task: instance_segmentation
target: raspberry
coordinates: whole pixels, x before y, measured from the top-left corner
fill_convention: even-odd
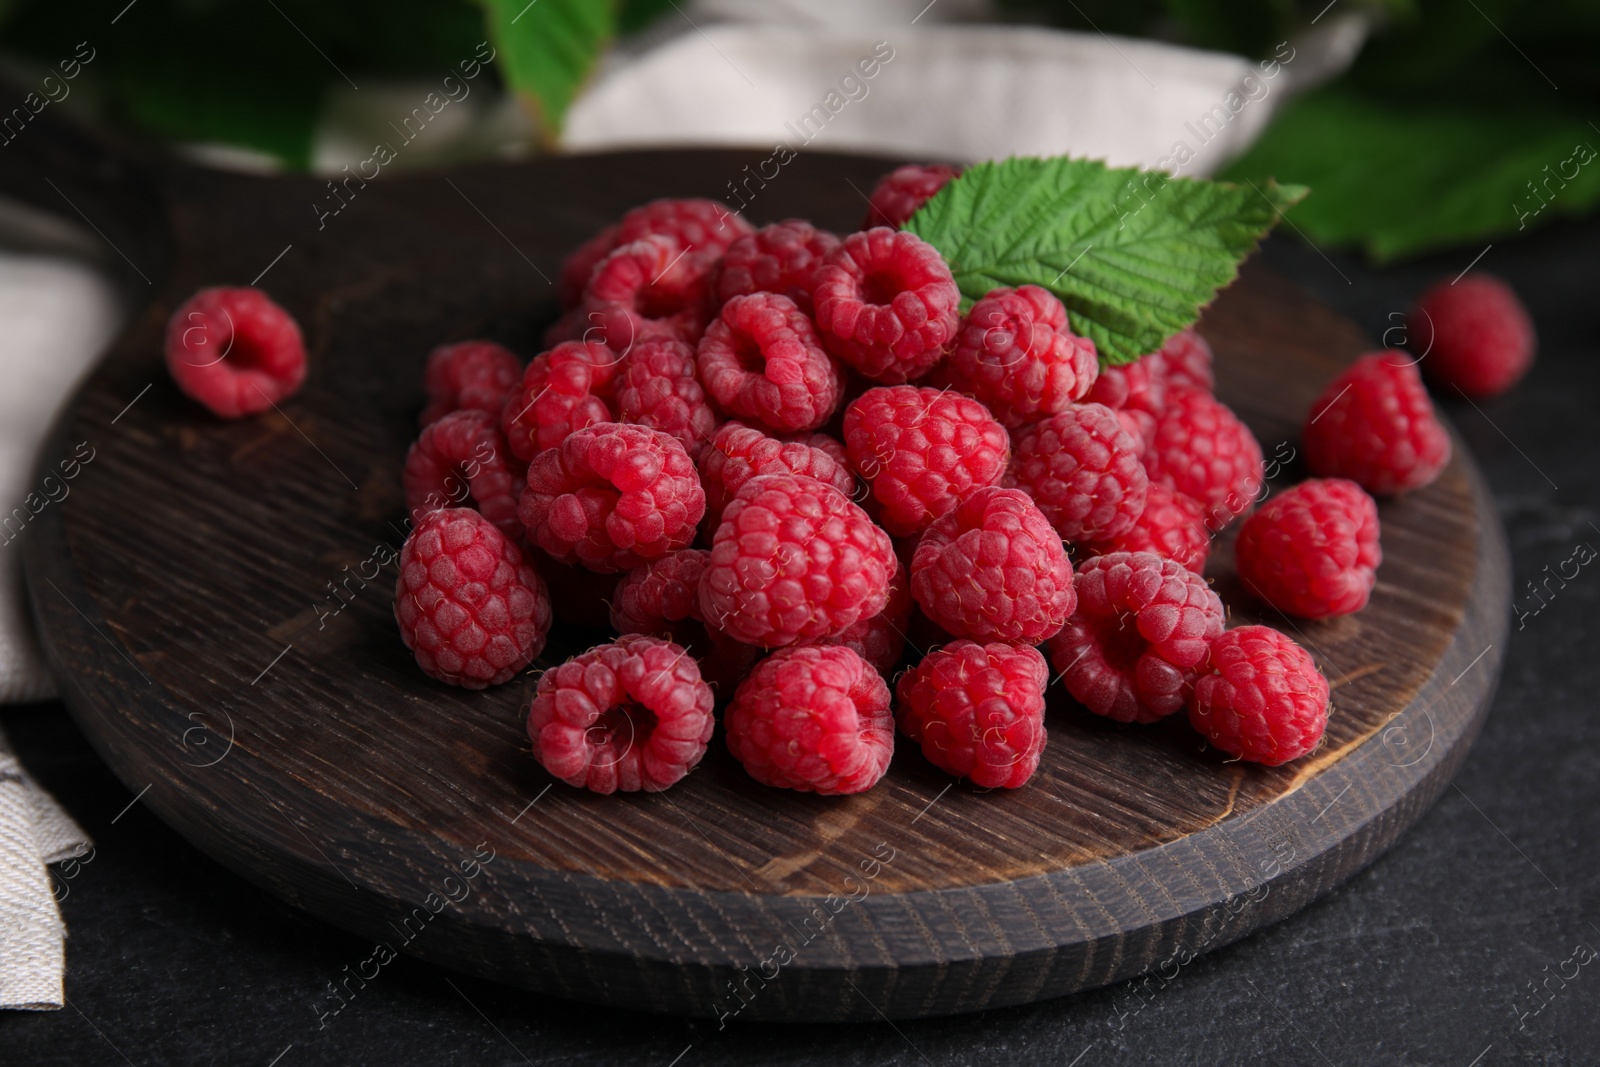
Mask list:
[[[941,164],[908,164],[897,168],[878,181],[869,199],[870,207],[861,229],[886,226],[898,228],[960,172],[956,168]]]
[[[1035,645],[1056,634],[1076,607],[1072,568],[1060,537],[1024,491],[989,486],[966,496],[954,510],[934,522],[920,537],[911,564],[913,596],[926,615],[952,635]]]
[[[670,237],[707,262],[714,261],[733,241],[752,232],[752,227],[733,209],[716,201],[701,199],[660,199],[631,209],[617,224],[605,228],[574,251],[563,265],[558,287],[563,308],[571,308],[578,304],[595,266],[618,246],[656,235]]]
[[[726,507],[712,543],[711,564],[700,584],[702,617],[737,640],[768,648],[840,634],[858,621],[883,611],[896,563],[891,540],[842,492],[812,478],[784,473],[751,478]]]
[[[498,419],[523,374],[521,363],[512,352],[493,342],[478,340],[436,347],[430,354],[425,368],[425,386],[430,400],[419,418],[420,425],[425,426],[456,410],[468,409],[486,412]]]
[[[703,331],[710,313],[709,271],[712,263],[689,253],[677,240],[663,236],[653,236],[618,246],[594,268],[573,322],[587,325],[582,338],[600,341],[625,354],[633,345],[650,340],[664,339],[696,342]]]
[[[1087,396],[1088,401],[1105,405],[1113,410],[1134,441],[1136,453],[1142,457],[1154,435],[1157,418],[1166,407],[1167,379],[1156,355],[1141,358],[1131,363],[1102,369]]]
[[[1364,607],[1375,584],[1375,571],[1381,560],[1378,513],[1373,499],[1355,483],[1341,479],[1311,479],[1273,497],[1244,523],[1236,545],[1237,571],[1249,591],[1283,612],[1311,619],[1348,614]]]
[[[424,514],[401,549],[394,611],[403,641],[425,673],[443,682],[476,690],[509,681],[542,651],[552,621],[550,600],[540,576],[524,559],[519,549],[479,513],[470,509],[443,509]]]
[[[508,538],[516,541],[524,531],[517,515],[520,465],[514,470],[509,462],[504,442],[492,416],[481,410],[461,409],[427,425],[406,455],[403,479],[407,507],[415,521],[431,510],[462,505],[467,499]]]
[[[1223,632],[1224,614],[1220,600],[1201,577],[1178,563],[1149,553],[1113,553],[1084,560],[1075,575],[1078,609],[1048,646],[1052,664],[1063,676],[1068,692],[1092,712],[1123,722],[1152,722],[1183,707],[1185,689],[1207,652],[1208,643]]]
[[[896,687],[897,717],[901,731],[921,746],[924,756],[937,767],[986,788],[1018,788],[1035,773],[1046,741],[1044,694],[1049,675],[1045,660],[1034,648],[959,640],[932,651],[917,667],[901,676]]]
[[[692,655],[674,643],[640,635],[629,635],[596,647],[541,675],[529,712],[527,726],[534,757],[549,773],[571,785],[603,793],[665,790],[686,776],[704,757],[714,726],[712,692]]]
[[[788,298],[766,292],[729,299],[699,341],[697,360],[701,380],[717,404],[732,416],[753,420],[780,433],[816,429],[828,419],[841,398],[843,382],[839,371],[820,344],[809,318]]]
[[[856,478],[842,458],[816,444],[782,441],[735,421],[730,421],[720,428],[700,456],[698,466],[707,500],[707,512],[713,527],[720,525],[722,512],[727,502],[751,478],[768,474],[788,473],[809,476],[834,487],[847,496],[852,496],[856,488]],[[813,439],[830,440],[820,435],[809,435]]]
[[[1410,339],[1425,350],[1421,366],[1432,380],[1443,386],[1453,386],[1470,397],[1490,397],[1505,391],[1524,375],[1534,360],[1536,341],[1534,327],[1522,302],[1505,283],[1488,274],[1470,274],[1452,283],[1440,283],[1422,296],[1408,321]]]
[[[909,625],[913,603],[910,591],[910,580],[905,564],[897,562],[897,569],[891,584],[888,599],[882,611],[869,618],[862,619],[838,634],[815,642],[822,645],[841,645],[852,649],[886,677],[891,676],[898,665],[906,643],[906,632]]]
[[[557,287],[561,306],[565,309],[574,309],[580,302],[585,288],[595,266],[618,245],[617,234],[619,227],[614,224],[606,227],[588,239],[569,255],[563,263],[559,273]]]
[[[1312,406],[1302,435],[1309,468],[1318,476],[1348,478],[1374,494],[1392,494],[1420,488],[1434,480],[1448,462],[1451,452],[1450,438],[1440,423],[1412,360],[1402,352],[1388,350],[1365,355],[1335,379]]]
[[[683,342],[661,340],[639,343],[630,354],[616,385],[616,409],[618,421],[643,425],[671,434],[683,443],[692,456],[699,453],[716,428],[718,420],[696,376],[695,348]]]
[[[1247,512],[1263,491],[1262,454],[1254,435],[1227,407],[1206,393],[1179,389],[1170,394],[1145,452],[1144,463],[1151,480],[1192,498],[1205,509],[1209,529],[1218,532],[1237,516]]]
[[[1075,546],[1084,557],[1120,552],[1149,552],[1177,562],[1198,574],[1203,573],[1211,544],[1211,535],[1205,524],[1203,511],[1197,502],[1158,483],[1150,483],[1144,508],[1135,524],[1118,536],[1101,541],[1081,542]]]
[[[201,289],[173,313],[166,331],[165,357],[168,370],[180,390],[219,417],[233,419],[259,412],[296,393],[306,377],[306,352],[300,329],[291,315],[256,288],[216,288]]]
[[[614,421],[610,403],[614,398],[614,383],[622,357],[598,342],[565,342],[531,360],[518,387],[511,393],[501,414],[501,429],[514,455],[525,463],[542,451],[557,446],[573,432],[598,423]]]
[[[815,276],[825,257],[840,244],[839,238],[800,220],[787,220],[760,229],[733,242],[725,252],[718,268],[716,295],[720,303],[737,296],[766,292],[787,296],[806,314],[811,314]]]
[[[1078,404],[1019,432],[1004,484],[1026,490],[1060,536],[1069,541],[1100,540],[1118,536],[1133,527],[1145,505],[1149,481],[1135,451],[1135,443],[1110,408],[1097,403]]]
[[[852,649],[836,646],[806,646],[781,650],[764,659],[740,686],[724,717],[728,748],[754,779],[763,784],[825,795],[843,795],[866,791],[884,775],[892,755],[894,722],[889,710],[890,693],[882,677]]]
[[[849,492],[853,493],[855,486],[854,475],[851,469],[846,448],[841,439],[826,432],[814,432],[778,435],[778,440],[787,443],[798,443],[807,445],[825,453],[847,471],[851,471]]]
[[[1007,432],[978,401],[955,393],[926,387],[896,386],[872,388],[849,405],[844,418],[844,436],[848,457],[858,473],[869,482],[885,528],[897,537],[914,535],[951,510],[973,490],[998,483],[1005,471],[1010,444]]]
[[[520,497],[519,514],[530,540],[561,562],[576,562],[601,573],[626,570],[689,544],[704,512],[704,495],[689,455],[677,438],[647,427],[603,422],[571,434],[557,447],[538,454],[528,469],[527,486]]]
[[[1001,423],[1011,430],[1060,411],[1086,395],[1097,378],[1098,360],[1094,342],[1071,333],[1064,307],[1058,299],[1039,286],[1025,285],[1017,289],[995,288],[975,303],[963,320],[953,348],[927,381],[933,385],[946,385],[981,400]]]
[[[1214,390],[1213,353],[1208,342],[1191,327],[1168,338],[1157,353],[1153,354],[1154,365],[1170,390],[1191,389],[1209,393]]]
[[[1194,684],[1188,703],[1190,723],[1216,747],[1244,760],[1275,766],[1312,752],[1320,743],[1327,721],[1330,687],[1307,651],[1283,634],[1268,627],[1251,625],[1229,631],[1212,642],[1208,659]]]
[[[900,384],[920,376],[936,364],[955,335],[959,320],[960,293],[950,270],[936,249],[912,234],[881,227],[850,235],[830,254],[817,274],[813,300],[817,331],[828,351],[879,384]]]
[[[729,695],[759,654],[755,648],[735,641],[714,627],[705,627],[699,604],[698,588],[703,574],[710,564],[710,552],[696,549],[682,549],[631,570],[618,583],[610,599],[609,622],[620,634],[637,633],[663,637],[689,649],[699,660],[702,674],[716,691]]]

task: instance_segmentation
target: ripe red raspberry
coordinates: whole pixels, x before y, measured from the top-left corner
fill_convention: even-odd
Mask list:
[[[780,650],[759,663],[740,686],[724,717],[728,748],[755,780],[767,785],[824,795],[863,793],[885,774],[893,749],[893,721],[888,687],[878,672],[851,649],[837,646],[805,646]]]
[[[425,369],[425,386],[430,400],[419,418],[420,425],[425,426],[456,410],[469,409],[486,412],[498,419],[523,374],[521,363],[513,353],[494,342],[477,340],[436,347],[430,354]]]
[[[617,239],[618,225],[612,224],[602,229],[584,242],[568,256],[561,266],[557,286],[561,306],[565,309],[574,309],[580,302],[585,288],[595,266],[619,244]]]
[[[973,490],[998,483],[1005,472],[1010,440],[1005,430],[981,403],[957,393],[925,387],[896,386],[871,389],[849,405],[844,418],[844,440],[852,466],[869,482],[885,528],[896,536],[912,536],[949,511]]]
[[[814,642],[821,645],[838,645],[850,648],[887,678],[892,676],[904,650],[913,605],[908,572],[904,564],[897,561],[897,569],[891,583],[888,599],[883,610],[869,618],[862,619],[838,634]]]
[[[697,455],[716,430],[718,420],[696,376],[695,347],[680,341],[659,340],[639,343],[629,355],[616,386],[616,409],[618,421],[648,426],[671,434],[683,443],[691,455]]]
[[[698,467],[707,499],[707,512],[713,529],[720,524],[722,512],[727,502],[750,478],[770,474],[789,473],[813,477],[850,497],[856,491],[856,479],[843,458],[815,444],[782,441],[734,420],[719,428],[699,458]],[[827,440],[819,435],[807,436]]]
[[[1204,513],[1197,502],[1158,483],[1150,483],[1145,505],[1137,522],[1118,536],[1101,541],[1081,542],[1075,546],[1083,558],[1115,552],[1149,552],[1177,562],[1198,574],[1202,574],[1211,547],[1211,532],[1206,528]]]
[[[958,168],[940,164],[908,164],[897,168],[880,179],[869,198],[870,206],[862,230],[885,226],[899,228],[927,201],[959,174]]]
[[[1185,689],[1207,652],[1208,643],[1223,632],[1224,612],[1220,600],[1200,576],[1176,562],[1147,553],[1114,553],[1083,560],[1075,576],[1078,609],[1048,646],[1053,666],[1062,673],[1067,691],[1092,712],[1123,722],[1152,722],[1183,707]]]
[[[625,570],[688,545],[704,512],[704,495],[689,455],[677,438],[646,427],[603,422],[571,434],[560,446],[538,454],[528,469],[526,488],[520,497],[519,514],[531,541],[561,562],[576,562],[601,573]]]
[[[690,253],[672,237],[653,236],[619,246],[595,267],[572,321],[572,329],[582,329],[582,339],[599,341],[624,354],[634,345],[649,340],[666,339],[696,343],[710,315],[710,262]]]
[[[1209,343],[1190,326],[1168,338],[1159,351],[1149,357],[1169,390],[1192,389],[1209,393],[1214,391],[1214,356]]]
[[[611,406],[621,357],[601,343],[565,342],[531,360],[518,387],[510,394],[500,416],[501,428],[511,451],[520,461],[527,462],[540,452],[557,446],[573,432],[598,423],[614,421]]]
[[[817,432],[778,435],[778,440],[787,443],[798,443],[807,445],[825,453],[847,471],[851,471],[848,454],[842,440],[825,431]],[[851,476],[851,489],[845,491],[853,492],[855,486],[853,470]],[[836,412],[838,416],[842,425],[842,412]]]
[[[401,549],[394,611],[402,639],[426,674],[449,684],[476,690],[509,681],[542,651],[552,620],[549,596],[539,574],[525,562],[518,546],[472,509],[443,509],[424,514]]]
[[[760,229],[733,242],[724,254],[717,270],[716,296],[720,303],[738,296],[766,292],[787,296],[806,314],[811,314],[815,276],[826,256],[840,245],[839,237],[801,220],[787,220]]]
[[[1134,441],[1138,455],[1143,456],[1149,443],[1153,438],[1157,419],[1166,407],[1167,381],[1164,368],[1159,367],[1156,355],[1141,358],[1131,363],[1102,369],[1087,396],[1088,401],[1104,405],[1113,410]]]
[[[737,640],[768,648],[836,635],[884,610],[896,564],[891,539],[839,490],[809,477],[776,473],[748,480],[726,507],[712,543],[712,561],[700,585],[702,617]]]
[[[1261,494],[1264,484],[1261,448],[1250,430],[1227,407],[1206,393],[1184,389],[1171,392],[1145,453],[1144,464],[1151,480],[1192,498],[1206,511],[1208,528],[1218,532],[1237,516],[1246,513]]]
[[[527,727],[535,759],[556,777],[571,785],[603,793],[665,790],[686,776],[704,757],[714,726],[712,692],[692,655],[674,643],[640,635],[628,635],[592,649],[541,675],[529,712]]]
[[[610,598],[609,622],[620,634],[637,633],[666,638],[687,649],[698,658],[702,675],[720,695],[729,696],[759,655],[758,649],[735,641],[716,628],[705,626],[697,592],[703,575],[710,564],[710,552],[697,549],[682,549],[640,566],[623,575]]]
[[[1113,538],[1131,529],[1145,506],[1149,481],[1135,451],[1135,443],[1110,408],[1094,403],[1079,404],[1024,429],[1015,438],[1015,450],[1003,483],[1026,491],[1061,537],[1072,542]]]
[[[1333,381],[1312,406],[1303,433],[1307,463],[1313,473],[1325,477],[1348,478],[1374,494],[1396,494],[1432,483],[1450,459],[1451,440],[1439,421],[1411,358],[1403,352],[1389,350],[1365,355]]]
[[[838,369],[822,347],[808,317],[789,299],[768,292],[729,299],[699,341],[697,360],[701,380],[716,403],[731,416],[753,420],[778,432],[812,430],[825,423],[841,399],[843,383]]]
[[[976,490],[921,534],[911,564],[913,597],[926,615],[953,636],[1037,645],[1058,632],[1076,606],[1072,569],[1061,539],[1028,495],[1022,490],[993,487]]]
[[[1375,584],[1375,571],[1381,560],[1378,513],[1374,500],[1354,482],[1341,479],[1309,480],[1273,497],[1244,523],[1236,545],[1237,573],[1248,590],[1280,611],[1312,619],[1348,614],[1364,607]]]
[[[1488,274],[1470,274],[1452,283],[1440,283],[1423,295],[1408,320],[1408,333],[1413,349],[1422,349],[1421,366],[1430,379],[1443,386],[1454,387],[1470,397],[1490,397],[1505,391],[1524,375],[1533,362],[1536,346],[1535,328],[1524,306],[1507,284]]]
[[[182,392],[222,418],[232,419],[262,411],[296,393],[306,377],[306,349],[296,321],[260,289],[215,287],[200,290],[173,313],[166,330],[165,359],[172,378]]]
[[[1050,675],[1044,659],[1035,649],[1002,643],[981,644],[960,639],[933,651],[914,668],[901,676],[896,687],[898,725],[904,734],[921,746],[924,756],[938,767],[984,788],[1019,788],[1035,773],[1047,738],[1045,726],[1045,689]]]
[[[849,235],[828,257],[818,273],[813,302],[818,335],[827,350],[875,382],[898,385],[921,376],[937,363],[954,337],[959,323],[960,292],[948,266],[935,248],[911,234],[887,228],[878,228]]]
[[[1232,629],[1212,642],[1209,656],[1194,684],[1188,702],[1190,724],[1219,749],[1245,760],[1275,766],[1315,751],[1324,733],[1328,715],[1329,685],[1307,652],[1287,636],[1268,627],[1252,625]]]
[[[1088,393],[1099,371],[1095,343],[1071,333],[1065,309],[1058,299],[1039,286],[1025,285],[1017,289],[995,288],[975,303],[963,320],[950,353],[927,380],[930,385],[948,386],[979,399],[1003,425],[1012,430],[1065,409]]]
[[[734,209],[716,201],[701,199],[661,199],[630,209],[617,224],[606,227],[572,253],[562,267],[558,288],[563,308],[571,308],[577,305],[595,266],[619,245],[658,235],[673,238],[703,260],[714,261],[733,241],[752,232],[752,228]]]
[[[450,413],[426,426],[406,454],[403,479],[407,507],[415,522],[431,510],[462,506],[470,499],[474,507],[512,541],[522,537],[523,528],[517,514],[522,468],[512,466],[494,417],[481,410],[464,409]]]

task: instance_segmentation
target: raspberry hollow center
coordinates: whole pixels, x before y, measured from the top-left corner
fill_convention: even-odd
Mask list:
[[[862,299],[866,304],[889,306],[898,294],[908,288],[896,272],[885,270],[875,270],[866,274],[861,283]]]
[[[591,763],[603,765],[613,764],[627,757],[630,752],[643,749],[648,743],[659,720],[653,711],[635,701],[629,700],[603,711],[585,732],[585,740],[591,750]]]

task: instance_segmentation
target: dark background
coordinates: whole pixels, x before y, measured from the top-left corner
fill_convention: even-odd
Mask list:
[[[345,965],[365,958],[371,946],[283,905],[198,853],[157,820],[101,764],[59,704],[3,709],[0,718],[23,762],[96,839],[95,853],[58,887],[68,928],[67,1007],[57,1013],[0,1013],[0,1064],[641,1064],[1048,1064],[1063,1067],[1133,1064],[1413,1065],[1592,1064],[1600,1061],[1600,959],[1540,1002],[1529,988],[1559,971],[1581,943],[1600,948],[1600,728],[1595,712],[1600,666],[1591,626],[1600,605],[1600,568],[1586,568],[1542,608],[1527,587],[1587,542],[1600,549],[1600,451],[1593,440],[1600,397],[1600,223],[1564,224],[1489,249],[1477,266],[1508,279],[1528,303],[1541,335],[1536,367],[1512,394],[1489,402],[1441,401],[1487,474],[1509,537],[1520,609],[1491,717],[1454,785],[1391,851],[1332,895],[1279,925],[1187,965],[1174,982],[1139,1005],[1125,985],[1027,1007],[931,1021],[848,1025],[731,1024],[633,1015],[549,999],[400,958],[320,1031],[315,1007]],[[1358,259],[1277,237],[1261,253],[1269,264],[1361,323],[1376,342],[1428,283],[1460,273],[1481,246],[1377,272]]]

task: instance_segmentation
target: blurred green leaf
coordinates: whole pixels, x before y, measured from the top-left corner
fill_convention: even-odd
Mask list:
[[[491,36],[503,77],[514,90],[531,101],[541,121],[541,135],[551,142],[558,138],[567,110],[616,30],[617,14],[613,0],[483,0]]]

